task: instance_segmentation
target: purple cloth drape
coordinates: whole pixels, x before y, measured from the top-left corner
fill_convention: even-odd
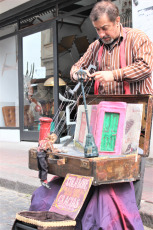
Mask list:
[[[82,225],[82,230],[100,230],[98,229],[105,230],[144,230],[142,222],[136,203],[135,197],[135,193],[133,187],[133,183],[120,183],[116,184],[101,185],[96,187],[92,186],[90,192],[90,196],[88,196],[82,209],[79,216],[79,219]],[[32,198],[31,205],[29,211],[48,211],[52,204],[60,188],[63,181],[61,177],[50,182],[51,189],[48,189],[42,186],[40,187],[33,193]],[[81,230],[80,226],[75,228],[78,230]]]

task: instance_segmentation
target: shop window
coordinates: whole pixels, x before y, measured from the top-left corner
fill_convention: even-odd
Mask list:
[[[0,41],[0,51],[1,55],[0,64],[0,127],[19,127],[19,107],[18,86],[18,63],[17,42],[17,38],[18,37],[14,36]]]
[[[54,71],[53,66],[53,33],[52,28],[23,37],[23,72],[24,90],[23,88],[24,96],[24,130],[32,130],[39,131],[39,118],[43,116],[53,117],[54,109],[53,88],[53,84],[46,85],[45,83],[47,79],[50,79],[53,75]],[[54,84],[54,78],[53,81]]]

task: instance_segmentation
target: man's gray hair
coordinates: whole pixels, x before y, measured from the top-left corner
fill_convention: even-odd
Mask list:
[[[109,18],[111,22],[115,22],[116,19],[119,15],[119,10],[117,6],[109,0],[103,0],[95,4],[90,14],[90,20],[93,21],[97,21],[103,14],[107,14],[107,15]]]

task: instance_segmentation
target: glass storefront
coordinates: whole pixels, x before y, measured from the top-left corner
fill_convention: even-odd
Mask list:
[[[53,66],[53,32],[52,28],[39,32],[23,37],[23,77],[24,85],[23,83],[24,90],[23,88],[24,98],[24,131],[38,131],[40,127],[39,126],[39,118],[45,116],[52,117],[54,112],[53,85],[54,81],[53,76],[54,71]],[[50,81],[50,84],[46,84],[46,80]],[[51,79],[53,83],[51,84]]]
[[[17,36],[13,36],[6,39],[0,41],[0,52],[1,56],[0,61],[0,127],[19,127],[19,105],[18,84],[18,57],[17,40]]]

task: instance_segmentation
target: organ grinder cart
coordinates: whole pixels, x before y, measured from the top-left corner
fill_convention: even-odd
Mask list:
[[[148,157],[149,153],[152,118],[153,96],[151,95],[90,95],[86,97],[88,108],[90,126],[94,132],[95,141],[98,146],[99,157],[86,157],[83,150],[85,146],[85,137],[87,133],[83,118],[83,107],[80,107],[77,117],[77,121],[74,139],[74,145],[70,145],[63,148],[65,150],[59,153],[49,152],[47,153],[48,157],[47,159],[48,165],[48,173],[62,177],[65,177],[68,173],[86,176],[93,177],[93,185],[97,186],[98,185],[103,184],[134,181],[140,179],[140,167],[141,157]],[[106,142],[104,145],[104,139],[108,141],[107,133],[107,129],[104,136],[103,137],[104,129],[104,125],[106,129],[111,120],[110,115],[115,112],[117,115],[112,122],[114,129],[112,135],[116,136],[115,137],[108,147]],[[33,148],[29,150],[29,169],[38,170],[37,165],[37,150]],[[80,98],[78,106],[82,104],[83,98]],[[135,140],[131,142],[133,135]],[[118,144],[114,143],[118,141]],[[113,149],[108,149],[113,147]]]

